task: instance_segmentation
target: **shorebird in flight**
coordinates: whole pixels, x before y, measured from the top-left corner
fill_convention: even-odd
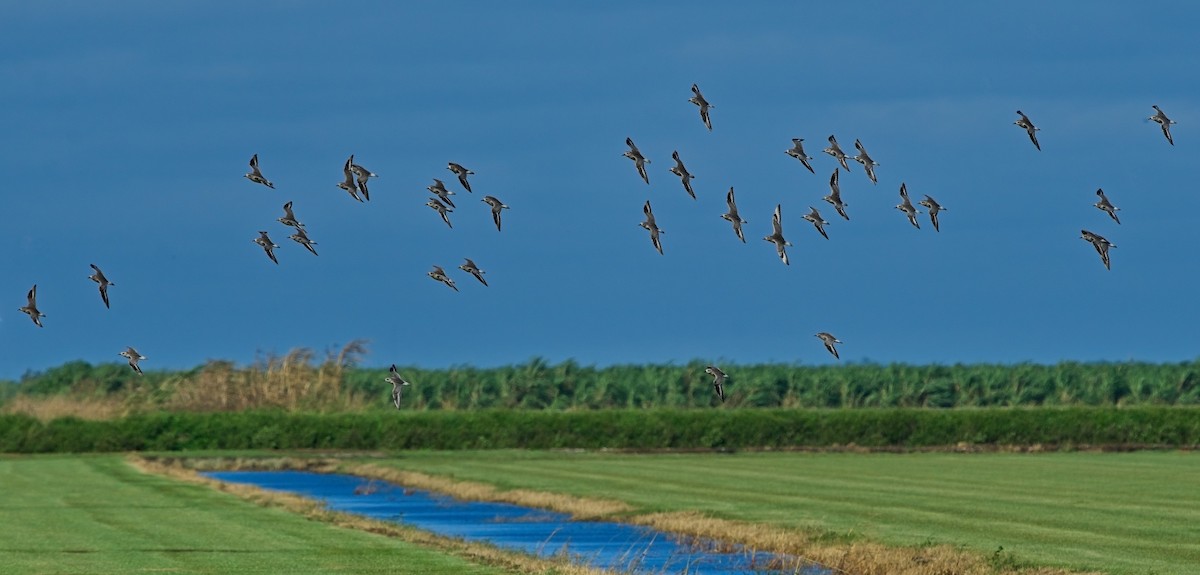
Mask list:
[[[110,305],[108,293],[108,287],[115,285],[107,279],[101,270],[94,264],[89,264],[94,271],[88,278],[99,284],[99,293],[107,309]]]
[[[802,142],[805,141],[801,138],[792,138],[793,147],[784,151],[786,154],[800,161],[810,172],[815,174],[815,172],[809,161],[812,157],[807,156],[803,148]]]
[[[23,313],[27,314],[38,327],[44,327],[39,318],[48,317],[38,310],[36,300],[37,285],[35,283],[27,294],[27,305],[18,309]]]
[[[713,376],[713,381],[714,391],[723,403],[725,399],[724,383],[727,376],[722,370],[715,366],[709,366],[705,369],[705,373]]]
[[[440,179],[434,178],[434,184],[427,187],[429,191],[437,196],[445,204],[452,208],[456,207],[449,197],[451,195],[456,195],[455,192],[448,190]]]
[[[308,238],[308,237],[304,228],[300,227],[297,227],[292,235],[288,236],[293,240],[300,244],[315,255],[319,255],[312,246],[317,244]]]
[[[630,149],[621,155],[634,161],[637,171],[645,183],[649,184],[647,171],[644,164],[651,163],[650,160],[646,159],[634,143],[628,136],[625,142]]]
[[[1035,126],[1024,113],[1019,110],[1015,111],[1021,116],[1014,124],[1024,129],[1032,142],[1039,151],[1041,150],[1040,145],[1036,136],[1036,131],[1041,130]]]
[[[692,84],[691,89],[693,95],[688,101],[698,106],[701,119],[708,130],[712,130],[709,111],[712,107],[702,95],[697,84]]]
[[[127,347],[125,351],[120,352],[119,355],[125,357],[128,361],[129,366],[139,375],[142,375],[142,369],[138,366],[138,361],[147,359],[146,357],[141,355],[132,347]]]
[[[385,381],[392,384],[392,399],[396,408],[400,409],[401,400],[403,387],[410,385],[398,372],[396,365],[392,363],[388,377],[385,378]]]
[[[660,234],[665,233],[660,230],[656,223],[649,200],[648,199],[642,208],[647,219],[637,224],[650,232],[650,238],[655,249],[662,255],[663,251],[661,243]]]
[[[772,234],[764,237],[764,240],[774,243],[779,257],[785,265],[790,265],[786,251],[786,247],[792,246],[783,236],[781,220],[781,205],[778,204],[773,214],[772,222],[773,230]]]
[[[501,209],[509,209],[509,207],[494,196],[487,195],[481,200],[490,206],[493,219],[498,231],[501,231]]]
[[[365,200],[369,201],[369,192],[367,184],[369,178],[378,176],[374,173],[368,170],[362,166],[355,163],[353,153],[350,157],[350,169],[357,179],[357,186],[359,190],[363,195]]]
[[[459,291],[452,279],[447,276],[444,270],[440,266],[434,265],[432,270],[426,273],[429,277],[448,286],[456,291]]]
[[[694,176],[689,173],[681,160],[677,151],[672,151],[672,158],[677,165],[669,169],[672,173],[680,177],[685,190],[693,199],[697,199],[690,181]]]
[[[742,224],[748,223],[739,216],[734,193],[734,188],[730,187],[727,198],[728,211],[720,217],[730,222],[737,237],[744,243],[746,242],[742,228]]]
[[[873,183],[878,183],[873,168],[879,164],[873,161],[866,151],[860,141],[856,139],[853,146],[860,152],[853,159],[863,165],[867,175]]]
[[[481,275],[487,272],[482,270],[469,258],[465,258],[465,263],[459,266],[459,269],[465,271],[473,276],[484,285],[488,286],[487,282]]]
[[[453,162],[449,162],[447,168],[457,176],[459,183],[469,192],[473,192],[467,178],[468,175],[472,175],[475,173],[459,164]]]
[[[828,139],[830,143],[829,147],[825,148],[823,152],[833,156],[848,173],[850,171],[847,162],[848,156],[842,151],[834,135],[830,135]]]
[[[1110,264],[1109,249],[1117,246],[1109,241],[1104,237],[1084,229],[1081,232],[1081,239],[1091,242],[1099,255],[1106,269],[1111,269]]]
[[[1102,189],[1098,189],[1095,194],[1101,199],[1093,206],[1107,213],[1116,223],[1120,224],[1120,221],[1115,212],[1120,210],[1120,208],[1115,207],[1109,200]]]
[[[821,340],[826,348],[836,359],[840,359],[839,354],[834,344],[838,344],[843,343],[830,333],[826,332],[820,332],[814,335]]]
[[[842,201],[840,192],[839,177],[839,170],[835,167],[830,180],[830,194],[824,197],[823,200],[834,206],[836,210],[845,220],[849,221],[849,217],[845,211],[846,204]]]
[[[429,198],[425,205],[437,211],[443,220],[449,227],[453,227],[448,217],[448,212],[454,211],[446,205],[441,203],[437,198]]]
[[[293,201],[289,201],[283,205],[284,212],[284,216],[276,220],[278,221],[286,226],[290,226],[299,229],[303,228],[304,224],[296,220],[292,207],[293,207]]]
[[[937,232],[940,232],[938,214],[941,211],[946,209],[929,195],[925,195],[923,200],[918,203],[927,208],[933,226]]]
[[[348,192],[351,197],[360,202],[364,200],[358,196],[358,188],[351,168],[352,162],[352,157],[347,159],[344,165],[343,172],[344,177],[343,181],[338,183],[336,186]]]
[[[911,224],[918,229],[921,229],[915,215],[919,213],[913,205],[910,200],[907,192],[906,185],[902,182],[899,193],[902,199],[901,203],[895,206],[897,209],[905,213]]]
[[[244,177],[248,178],[250,181],[264,185],[270,188],[274,189],[274,185],[264,177],[260,170],[257,154],[254,154],[250,160],[249,165],[252,171],[244,175]]]
[[[274,249],[280,246],[275,245],[269,237],[267,231],[259,231],[260,236],[252,240],[255,243],[261,246],[264,250],[266,254],[274,263],[278,264],[279,263],[273,252]]]
[[[829,238],[824,229],[824,225],[826,225],[830,222],[823,220],[818,210],[814,207],[810,206],[810,212],[802,217],[806,220],[812,223],[819,233],[828,240]]]
[[[1152,120],[1160,125],[1164,135],[1170,144],[1173,146],[1173,138],[1170,132],[1170,125],[1177,123],[1169,119],[1161,109],[1156,104],[1151,107],[1157,112],[1147,120]]]

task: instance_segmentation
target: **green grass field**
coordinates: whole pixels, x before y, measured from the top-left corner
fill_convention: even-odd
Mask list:
[[[1200,453],[1180,452],[1000,454],[885,454],[769,453],[638,455],[593,453],[486,451],[478,452],[410,452],[387,463],[395,467],[495,485],[626,501],[641,511],[699,510],[724,518],[860,537],[892,544],[951,543],[991,554],[1002,546],[1006,555],[1022,563],[1141,575],[1193,574],[1200,572]]]
[[[117,456],[58,456],[44,457],[0,458],[0,572],[7,574],[102,574],[146,572],[237,574],[383,573],[394,574],[492,574],[506,571],[471,564],[461,558],[418,547],[399,540],[309,520],[280,509],[265,508],[203,486],[140,473]]]

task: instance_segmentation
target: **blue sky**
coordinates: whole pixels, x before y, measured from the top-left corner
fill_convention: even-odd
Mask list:
[[[921,363],[1194,359],[1200,274],[1193,246],[1200,201],[1191,167],[1200,148],[1197,5],[1167,2],[1147,11],[1126,3],[980,5],[960,2],[816,4],[642,3],[265,3],[41,2],[0,6],[0,102],[6,181],[0,233],[0,379],[73,361],[110,362],[129,344],[148,357],[144,368],[190,368],[212,358],[248,362],[258,355],[370,339],[369,365],[502,365],[538,357],[594,364],[686,361],[827,363],[832,360],[813,333],[828,330],[843,340],[842,360]],[[855,163],[840,177],[849,223],[822,201],[835,160],[819,152],[833,133],[848,152],[859,137],[879,164],[875,186]],[[928,192],[947,208],[936,234],[923,213],[919,232],[894,207],[903,181],[915,201]],[[381,177],[371,182],[372,202],[360,205],[335,186],[350,153]],[[424,203],[435,176],[458,192],[452,231]],[[792,266],[783,266],[764,237],[776,202],[782,204]],[[309,255],[276,220],[290,199],[321,256]],[[728,187],[736,189],[748,241],[744,246],[720,217]],[[1110,272],[1078,233],[1085,227],[1115,242]],[[648,199],[665,234],[661,257],[638,224]],[[627,135],[651,158],[649,187],[622,154]],[[108,311],[87,277],[94,262],[115,282]],[[676,149],[694,174],[695,201],[668,171]],[[35,282],[46,328],[39,329],[17,310]],[[1177,121],[1173,148],[1148,118],[1154,103]],[[711,134],[688,99],[694,81],[713,105]],[[793,137],[804,137],[817,174],[783,154]],[[1091,205],[1100,186],[1122,211],[1119,227]],[[1040,153],[1013,123],[1019,108],[1039,125]],[[481,198],[487,193],[511,206],[498,233]],[[445,166],[451,160],[472,168],[473,195],[461,190]],[[250,241],[265,229],[279,245],[277,267]],[[801,217],[811,204],[831,222],[826,241]],[[487,270],[487,289],[455,268],[466,256]],[[275,191],[243,179],[254,152]],[[450,270],[460,294],[425,277],[433,263]]]

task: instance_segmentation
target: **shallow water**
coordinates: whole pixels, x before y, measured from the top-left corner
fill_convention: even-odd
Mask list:
[[[711,553],[711,542],[669,534],[645,527],[612,522],[574,521],[568,515],[502,503],[462,501],[431,492],[405,488],[388,483],[354,476],[293,471],[255,472],[204,472],[209,477],[231,483],[249,484],[271,490],[293,493],[325,502],[330,509],[406,524],[442,535],[483,542],[544,557],[567,554],[576,562],[594,567],[628,573],[646,574],[731,575],[795,573],[806,575],[825,575],[827,571],[817,568],[777,570],[768,566],[780,565],[784,558],[769,553]]]

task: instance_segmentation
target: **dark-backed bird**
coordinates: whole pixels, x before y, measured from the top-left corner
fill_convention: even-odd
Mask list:
[[[125,357],[128,361],[129,366],[139,375],[142,375],[142,369],[138,366],[138,361],[147,359],[146,357],[141,355],[132,347],[127,347],[125,351],[120,352],[119,355]]]
[[[436,198],[429,198],[425,205],[438,212],[443,220],[449,227],[453,227],[448,217],[449,212],[454,210],[442,203]]]
[[[727,201],[728,211],[720,217],[730,222],[737,237],[745,244],[745,240],[741,224],[748,223],[739,216],[734,193],[734,188],[730,187],[727,197]]]
[[[879,164],[873,161],[859,140],[855,139],[854,146],[860,152],[853,159],[863,165],[867,175],[873,183],[878,183],[873,168]]]
[[[919,204],[927,208],[933,226],[937,232],[940,232],[938,214],[941,211],[946,209],[929,195],[924,195],[924,199],[919,202]]]
[[[274,249],[280,246],[275,245],[269,237],[267,231],[259,231],[260,236],[252,240],[255,243],[262,247],[266,254],[273,262],[277,264],[279,263],[273,251]]]
[[[834,135],[830,135],[828,139],[830,143],[829,147],[825,148],[823,152],[833,156],[848,173],[849,169],[847,161],[848,156],[842,151]]]
[[[840,359],[839,354],[834,344],[838,344],[843,343],[830,333],[826,332],[820,332],[814,335],[819,338],[823,343],[825,347],[836,359]]]
[[[713,376],[713,382],[714,390],[718,398],[723,402],[725,401],[725,394],[724,387],[727,376],[722,370],[715,366],[709,366],[705,369],[705,373]]]
[[[38,327],[44,327],[39,318],[48,317],[39,311],[36,300],[37,296],[37,286],[35,283],[27,294],[27,305],[17,309],[21,312],[27,314]]]
[[[1014,124],[1024,129],[1027,133],[1031,141],[1040,152],[1040,145],[1035,132],[1040,130],[1032,122],[1024,113],[1019,110],[1015,111],[1021,116]]]
[[[304,227],[304,224],[298,221],[295,217],[293,210],[293,201],[289,201],[283,205],[284,213],[283,217],[278,218],[277,221],[287,226],[290,226],[299,229]]]
[[[352,156],[344,164],[343,171],[344,179],[336,186],[346,191],[351,197],[360,202],[364,201],[358,194],[358,187],[356,183],[354,175],[351,169],[352,161]]]
[[[811,157],[807,156],[803,148],[802,142],[805,141],[801,138],[792,138],[793,146],[785,151],[787,155],[800,161],[810,172],[815,174],[815,172],[809,161]]]
[[[818,210],[814,207],[810,206],[810,212],[801,217],[806,220],[812,223],[819,233],[828,240],[829,238],[823,227],[830,222],[823,220]]]
[[[449,197],[451,195],[456,195],[456,193],[447,189],[441,179],[433,178],[434,184],[427,187],[429,191],[437,196],[443,203],[452,208],[456,207]]]
[[[839,170],[835,167],[829,183],[831,191],[829,195],[827,195],[822,199],[834,206],[836,210],[845,220],[849,221],[849,217],[845,211],[845,207],[849,204],[844,203],[841,198],[839,180]]]
[[[385,378],[385,381],[392,384],[392,399],[396,408],[400,410],[400,406],[402,395],[402,387],[410,385],[398,372],[396,365],[392,363],[388,377]]]
[[[110,282],[99,268],[94,264],[89,264],[93,271],[93,273],[88,278],[100,285],[99,286],[99,292],[103,302],[108,309],[110,305],[108,291],[108,287],[116,284],[111,282]]]
[[[638,224],[640,226],[649,231],[651,240],[653,245],[660,255],[664,254],[661,243],[660,234],[665,232],[661,231],[657,225],[656,220],[653,214],[650,202],[647,200],[644,205],[643,209],[646,219]]]
[[[1111,269],[1110,264],[1109,249],[1117,246],[1109,241],[1104,237],[1084,229],[1081,232],[1081,238],[1092,243],[1092,244],[1101,258],[1102,262],[1107,269]]]
[[[698,106],[701,120],[710,132],[712,128],[709,109],[714,107],[704,98],[699,89],[697,84],[692,84],[691,89],[693,95],[688,101]]]
[[[490,207],[493,219],[498,231],[501,231],[501,210],[510,208],[496,197],[487,195],[481,201],[488,204]]]
[[[1151,107],[1157,112],[1147,120],[1152,120],[1160,125],[1164,135],[1172,147],[1173,145],[1173,138],[1170,132],[1170,125],[1177,123],[1169,119],[1161,109],[1156,104]]]
[[[792,246],[783,236],[781,220],[781,205],[778,204],[773,214],[772,223],[772,234],[764,237],[763,239],[774,244],[777,250],[777,254],[785,265],[790,265],[786,249],[786,247]]]
[[[1120,221],[1115,212],[1121,210],[1111,203],[1102,189],[1098,189],[1095,194],[1100,198],[1098,202],[1093,206],[1107,213],[1116,223],[1120,224]]]
[[[672,151],[672,158],[677,165],[669,169],[672,173],[680,177],[685,190],[693,199],[697,199],[690,181],[695,178],[688,171],[681,160],[677,151]]]
[[[250,160],[249,164],[252,171],[244,175],[244,177],[248,178],[250,181],[264,185],[270,188],[274,189],[273,183],[267,180],[260,171],[258,157],[255,153]]]
[[[630,149],[621,155],[628,158],[634,162],[638,173],[645,183],[649,184],[647,171],[645,165],[651,161],[646,159],[631,139],[627,137],[625,142]]]
[[[459,182],[468,192],[473,192],[467,177],[475,173],[459,164],[452,162],[448,162],[447,169],[456,174]]]
[[[911,224],[918,229],[920,229],[916,216],[919,213],[911,202],[907,192],[906,185],[902,182],[899,193],[902,199],[902,203],[895,205],[896,209],[904,212]]]
[[[304,228],[295,228],[295,233],[289,236],[290,239],[300,244],[314,255],[319,255],[312,246],[317,243],[309,239]]]
[[[452,279],[448,277],[444,270],[440,266],[434,265],[432,270],[426,274],[436,281],[443,283],[456,291],[459,291]]]
[[[459,266],[459,269],[465,271],[473,276],[484,285],[488,286],[487,281],[483,278],[482,274],[486,273],[485,271],[480,269],[470,258],[464,258],[465,263]]]

